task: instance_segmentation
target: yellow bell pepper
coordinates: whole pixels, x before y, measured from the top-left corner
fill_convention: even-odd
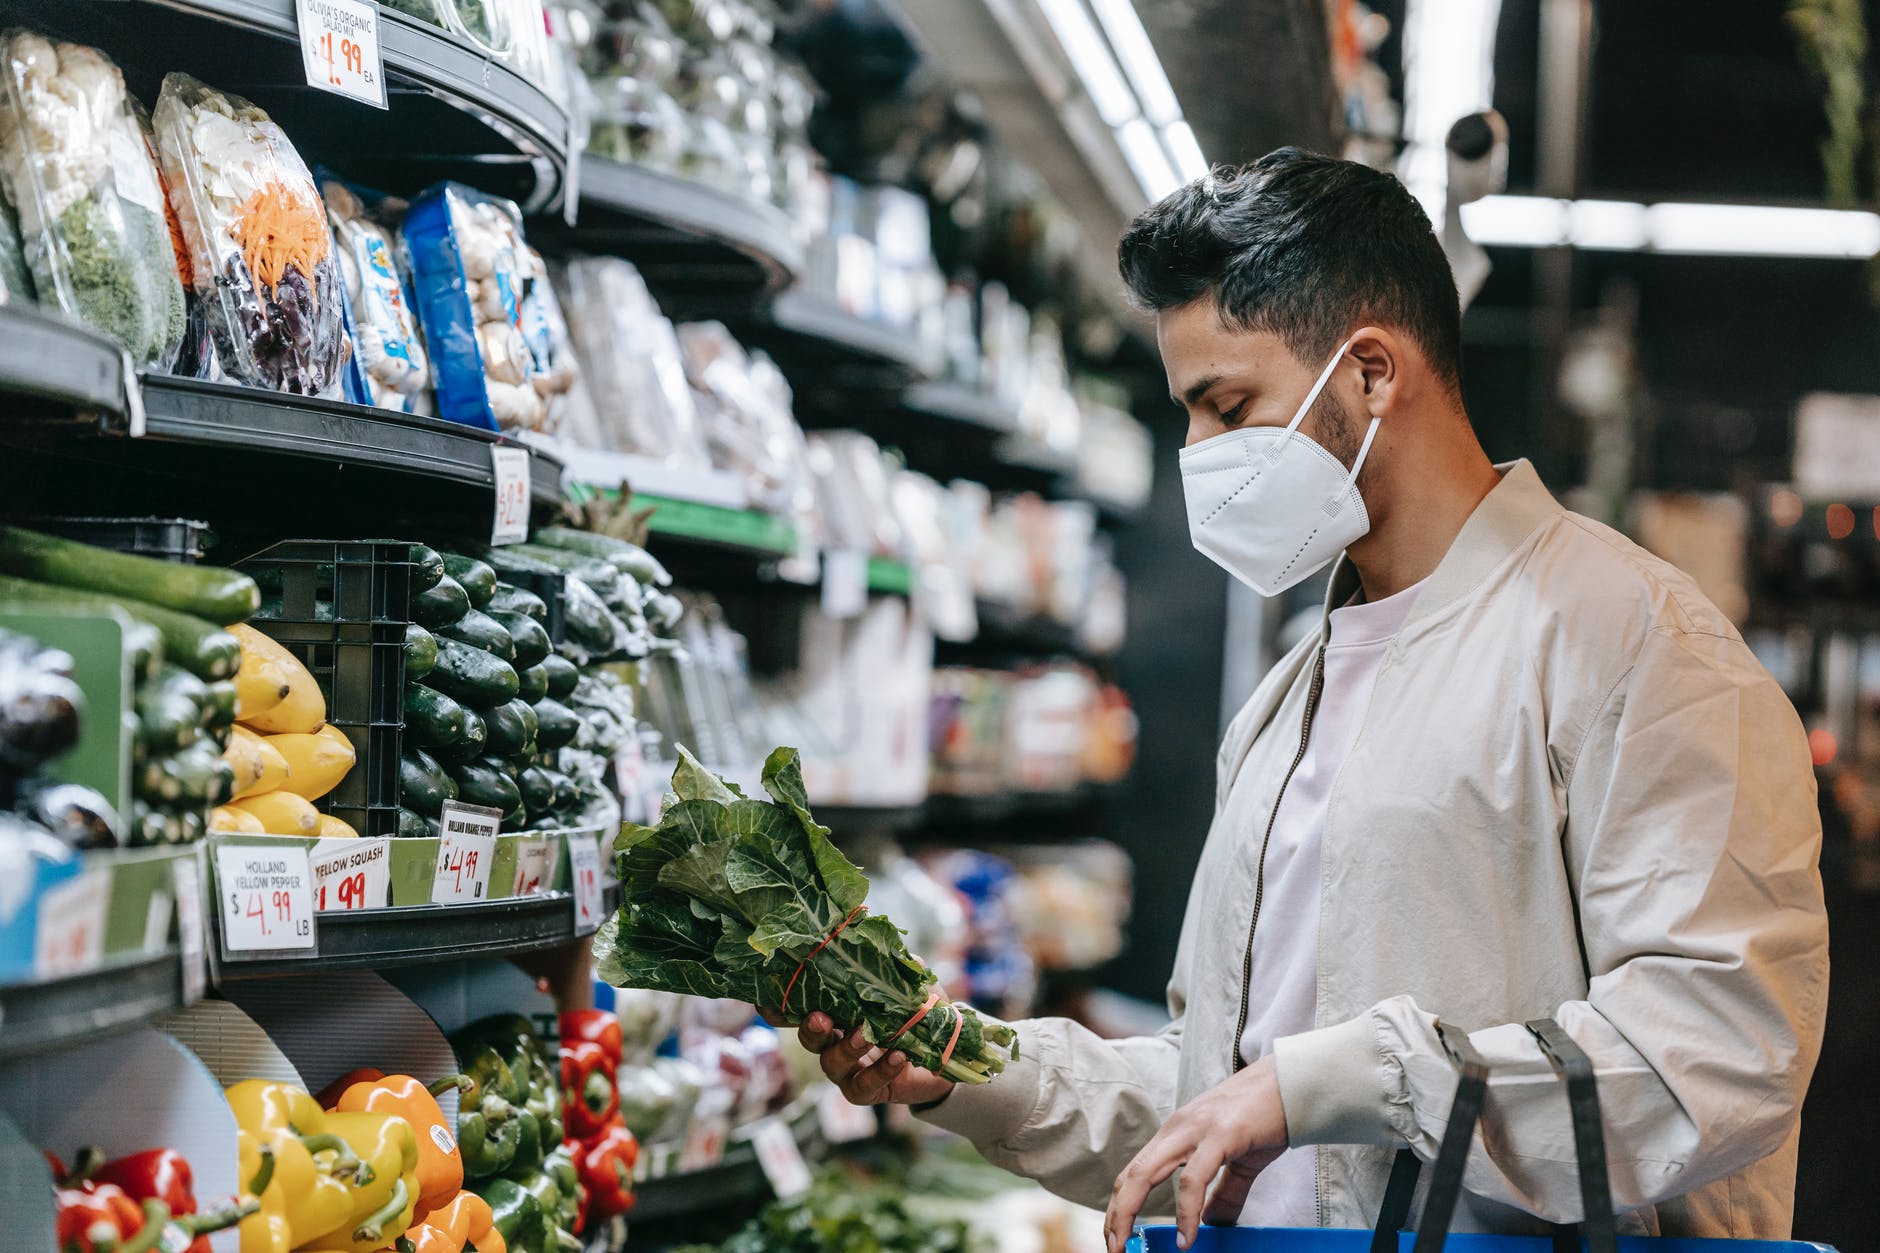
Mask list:
[[[404,1117],[372,1111],[335,1111],[325,1114],[325,1126],[347,1143],[371,1172],[371,1178],[353,1189],[349,1219],[333,1229],[304,1240],[296,1228],[297,1249],[312,1253],[372,1253],[395,1241],[412,1223],[419,1198],[417,1141],[411,1125]]]
[[[254,1138],[258,1155],[261,1144],[273,1151],[274,1173],[262,1192],[263,1212],[267,1213],[273,1193],[294,1241],[302,1243],[324,1235],[347,1223],[352,1213],[355,1184],[365,1167],[351,1147],[327,1129],[328,1116],[308,1093],[289,1084],[251,1078],[227,1089],[225,1094],[240,1129]]]
[[[276,1164],[274,1147],[247,1130],[238,1130],[239,1169],[242,1200],[255,1199],[261,1207],[239,1223],[240,1253],[288,1253],[292,1245],[292,1229],[287,1217],[287,1202],[282,1189],[272,1185]]]

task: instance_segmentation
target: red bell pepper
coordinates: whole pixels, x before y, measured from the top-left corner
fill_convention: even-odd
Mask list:
[[[601,1133],[583,1144],[577,1157],[580,1179],[587,1192],[584,1216],[587,1225],[592,1226],[629,1211],[634,1204],[633,1171],[639,1152],[638,1141],[619,1119],[615,1118]]]
[[[617,1016],[608,1011],[588,1009],[562,1012],[559,1017],[559,1030],[561,1042],[567,1046],[586,1041],[599,1043],[616,1072],[623,1060],[623,1041],[622,1030]]]
[[[617,1066],[608,1059],[602,1045],[592,1040],[561,1044],[559,1052],[561,1088],[564,1104],[564,1125],[567,1138],[584,1141],[601,1133],[618,1112]]]
[[[114,1185],[133,1201],[161,1200],[169,1212],[165,1222],[188,1233],[189,1240],[180,1253],[212,1253],[207,1233],[234,1226],[258,1208],[254,1202],[245,1207],[233,1203],[207,1213],[201,1213],[193,1189],[193,1174],[185,1157],[171,1149],[151,1149],[102,1164],[93,1178],[101,1185]]]
[[[159,1198],[135,1202],[118,1185],[98,1182],[90,1176],[102,1162],[102,1155],[95,1150],[82,1151],[76,1170],[68,1172],[56,1155],[45,1153],[54,1178],[55,1238],[60,1253],[150,1253],[171,1217],[168,1208]]]

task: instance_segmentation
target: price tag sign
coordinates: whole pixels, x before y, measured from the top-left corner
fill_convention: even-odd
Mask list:
[[[494,546],[524,542],[528,535],[530,499],[530,454],[526,449],[509,445],[498,445],[491,448],[495,485],[494,516],[490,543]]]
[[[517,841],[517,861],[512,895],[520,897],[540,894],[548,889],[548,884],[552,882],[558,859],[555,841],[547,837],[531,837]]]
[[[387,907],[390,903],[390,839],[362,838],[358,839],[322,839],[315,844],[310,857],[314,888],[314,907],[316,912],[345,912]]]
[[[40,979],[62,978],[94,969],[102,963],[104,935],[108,920],[112,875],[110,867],[101,866],[88,869],[44,891],[38,898],[34,953],[34,971]]]
[[[387,108],[379,32],[377,5],[370,0],[296,0],[299,35],[307,85],[355,99],[382,109]]]
[[[597,841],[591,835],[575,834],[569,841],[570,864],[574,901],[576,935],[591,933],[601,925],[604,913],[600,855]]]
[[[490,880],[502,815],[497,809],[446,801],[440,816],[441,832],[431,894],[432,903],[445,904],[479,903],[488,899]]]
[[[183,858],[172,863],[184,998],[186,1004],[200,1000],[206,991],[205,941],[199,868],[195,859]]]
[[[788,1125],[778,1118],[771,1117],[754,1124],[749,1134],[760,1166],[778,1197],[786,1200],[802,1195],[810,1188],[811,1176],[798,1144]]]
[[[226,953],[270,952],[313,949],[316,945],[312,881],[307,850],[303,847],[220,844],[215,849],[222,945]]]
[[[859,550],[835,550],[825,552],[823,559],[823,577],[821,591],[821,608],[826,616],[837,619],[853,618],[861,614],[867,605],[867,555]]]
[[[873,1107],[855,1105],[837,1087],[830,1085],[824,1089],[817,1101],[816,1110],[819,1123],[826,1139],[834,1145],[871,1138],[878,1130],[878,1121]]]
[[[679,1157],[679,1172],[688,1172],[702,1170],[718,1164],[723,1158],[728,1132],[728,1121],[723,1113],[696,1114],[688,1129]]]

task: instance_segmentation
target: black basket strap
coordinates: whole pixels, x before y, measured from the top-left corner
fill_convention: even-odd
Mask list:
[[[1594,1067],[1589,1057],[1556,1021],[1546,1017],[1525,1024],[1550,1062],[1566,1081],[1582,1195],[1583,1227],[1589,1253],[1617,1253],[1617,1240],[1606,1153]]]
[[[1371,1245],[1371,1253],[1396,1253],[1399,1244],[1398,1233],[1407,1227],[1422,1164],[1413,1151],[1406,1148],[1398,1151],[1394,1159],[1384,1199],[1380,1210]]]
[[[1457,1090],[1434,1165],[1434,1171],[1418,1225],[1414,1253],[1441,1253],[1462,1187],[1463,1174],[1474,1133],[1485,1102],[1490,1067],[1462,1031],[1448,1032],[1438,1023],[1436,1031],[1460,1074]]]

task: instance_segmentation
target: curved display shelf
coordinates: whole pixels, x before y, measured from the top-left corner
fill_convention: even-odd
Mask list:
[[[126,387],[125,356],[113,342],[97,333],[26,305],[0,305],[0,395],[43,401],[61,411],[118,416],[126,415],[131,398]]]
[[[734,1221],[758,1209],[774,1195],[745,1127],[733,1131],[721,1161],[712,1167],[649,1178],[636,1185],[637,1200],[628,1218],[637,1236],[645,1236],[654,1225],[715,1211]],[[800,1098],[795,1108],[784,1116],[805,1158],[813,1161],[828,1148],[813,1105]]]
[[[1016,428],[1019,418],[1017,410],[998,397],[977,388],[950,381],[920,382],[906,389],[901,401],[903,407],[912,413],[967,428],[972,428],[993,434],[1008,434]]]
[[[754,313],[727,310],[722,313],[742,341],[769,350],[800,395],[824,390],[871,391],[892,396],[931,370],[917,337],[907,330],[846,312],[832,297],[804,289],[790,289],[779,294],[769,306]]]
[[[0,0],[0,26],[19,24],[101,47],[118,61],[133,92],[150,104],[165,71],[181,70],[254,99],[280,123],[310,166],[321,161],[347,176],[390,191],[410,192],[441,178],[473,171],[480,188],[512,197],[531,211],[552,204],[560,192],[567,159],[568,117],[540,86],[502,59],[492,59],[442,30],[380,6],[380,33],[389,107],[386,115],[350,98],[308,89],[298,41],[295,0],[65,0],[54,6],[38,0]]]
[[[0,987],[0,1062],[124,1029],[168,1014],[183,1007],[182,963],[176,949],[156,956],[136,956],[112,961],[96,969],[62,979]]]
[[[803,272],[804,255],[791,219],[778,207],[653,168],[587,155],[580,159],[578,217],[573,227],[559,221],[545,221],[530,227],[531,238],[558,239],[585,252],[612,252],[632,260],[667,312],[748,300],[785,288]]]

